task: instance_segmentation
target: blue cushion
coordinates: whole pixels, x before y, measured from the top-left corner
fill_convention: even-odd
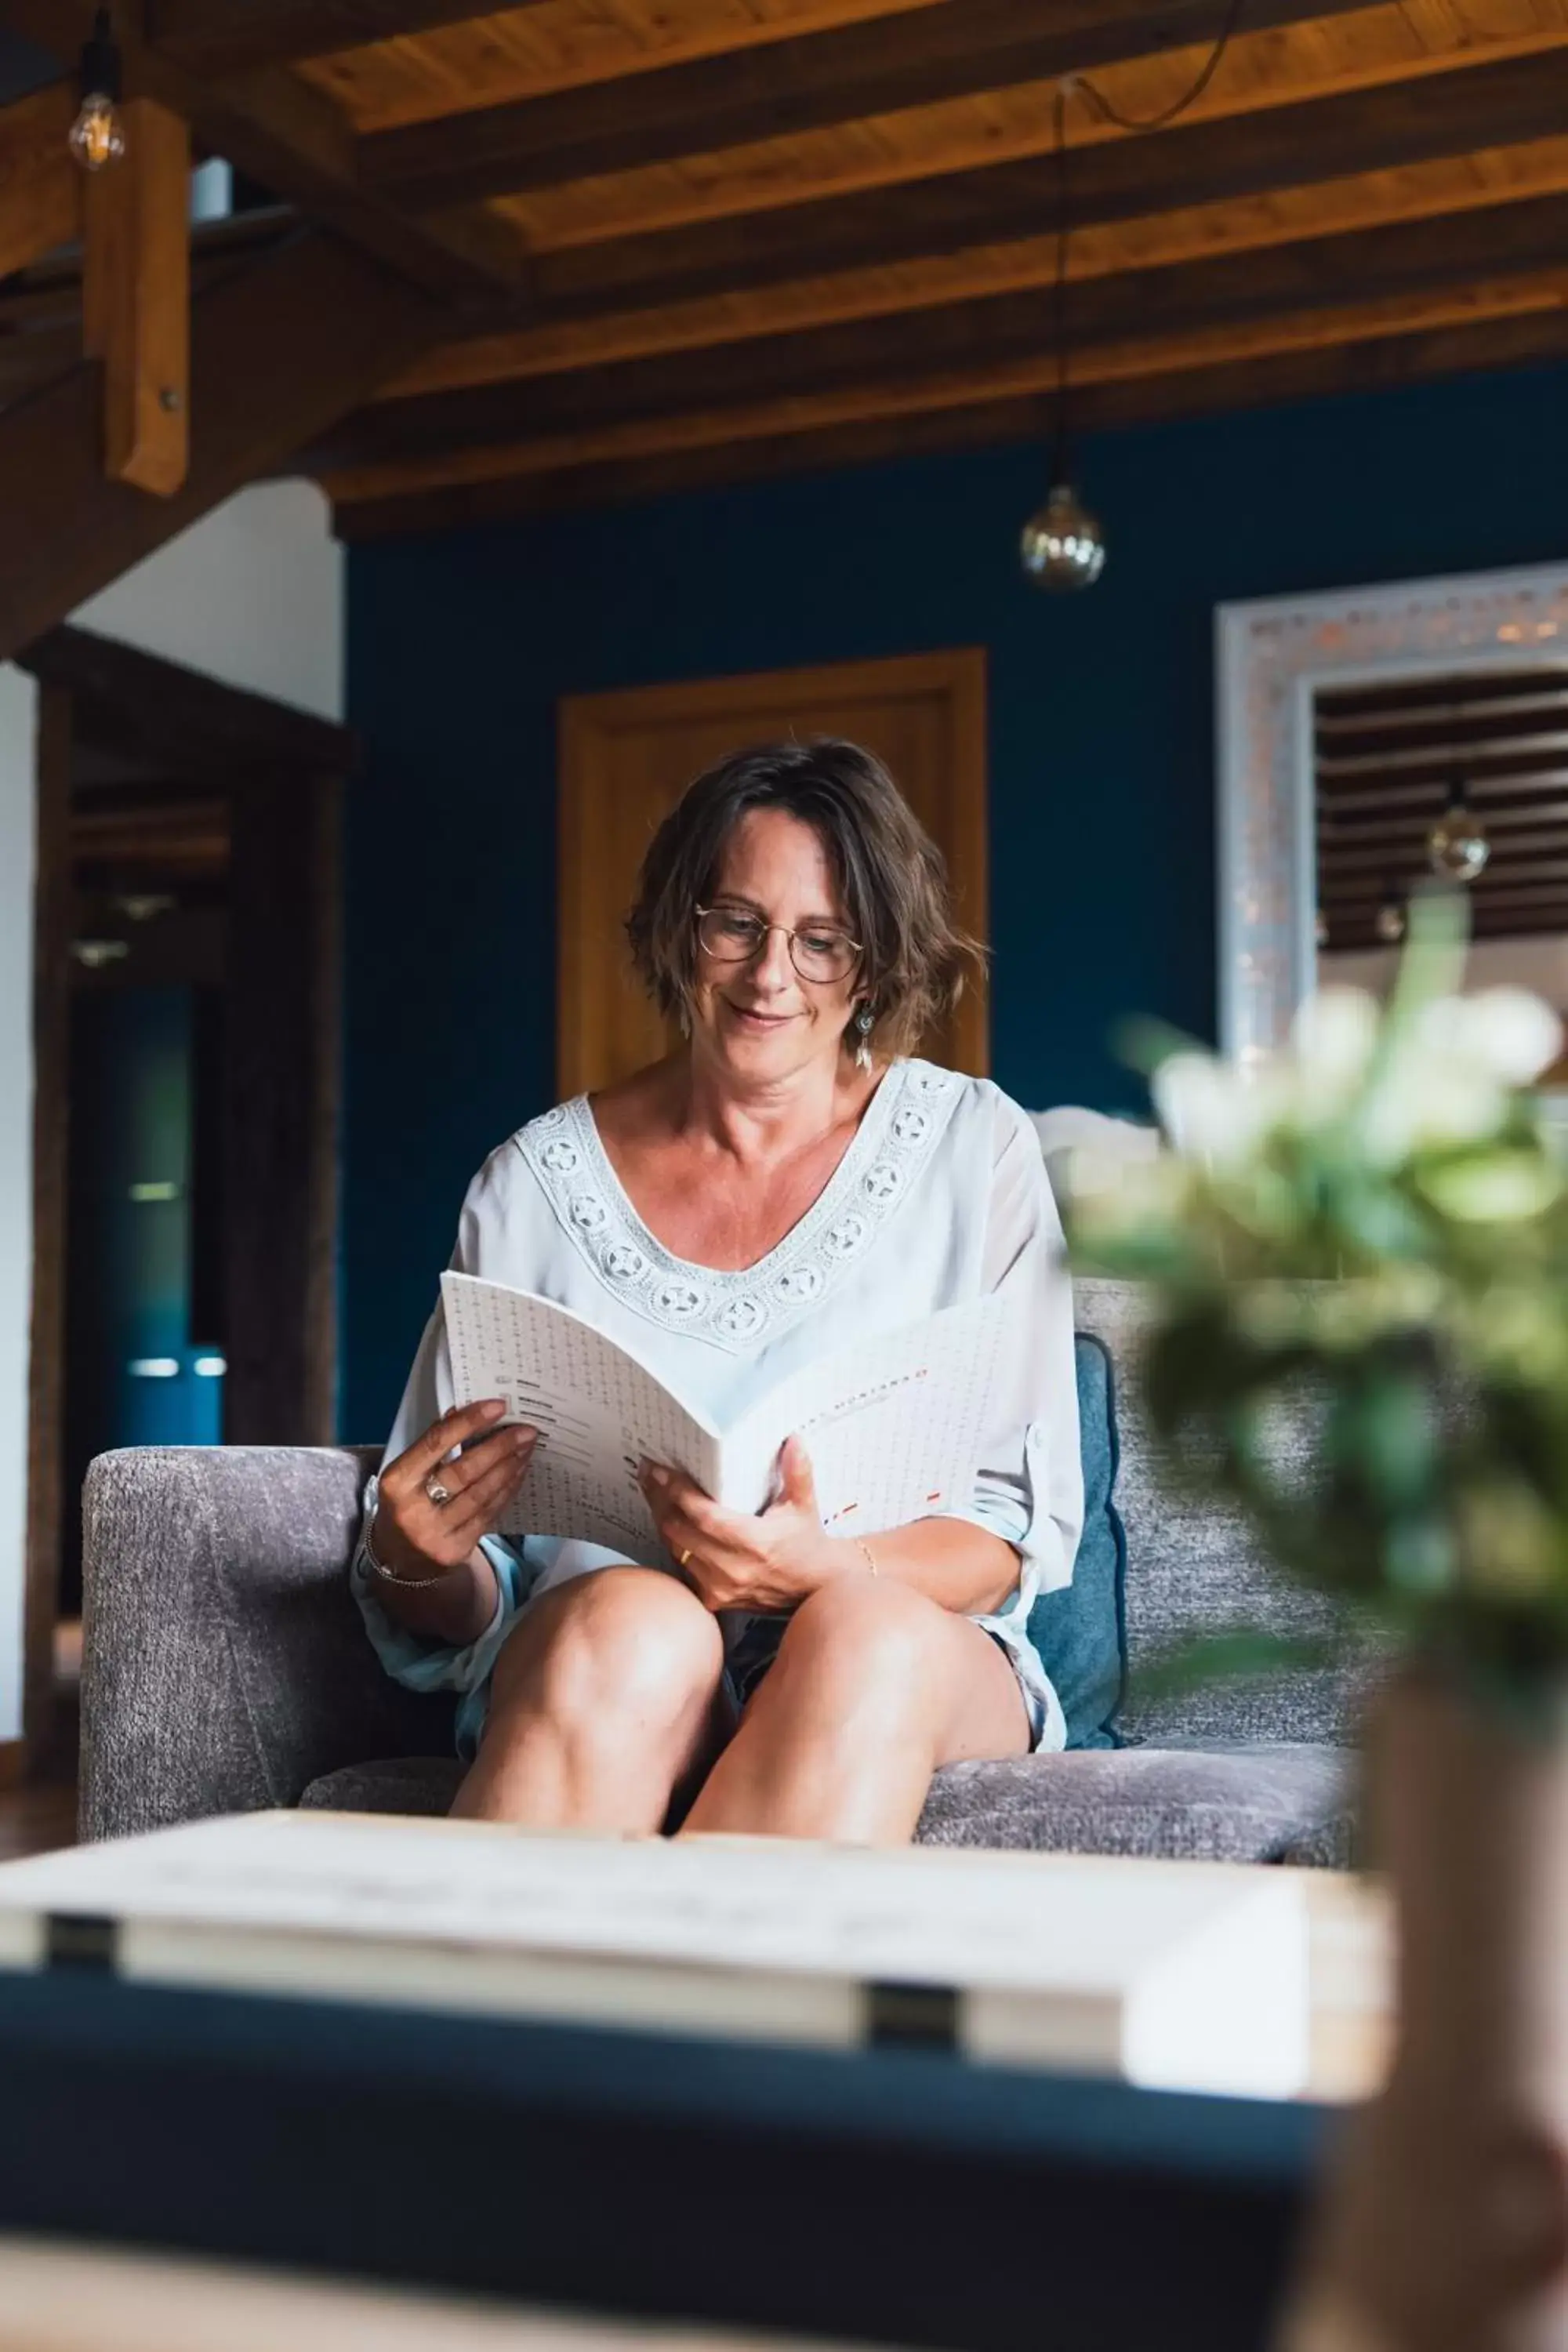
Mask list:
[[[1126,1538],[1113,1499],[1119,1454],[1112,1367],[1109,1352],[1099,1339],[1079,1332],[1075,1343],[1085,1516],[1070,1585],[1039,1596],[1029,1617],[1029,1633],[1064,1707],[1069,1748],[1111,1748],[1122,1744],[1114,1721],[1123,1699],[1126,1670],[1125,1591]]]

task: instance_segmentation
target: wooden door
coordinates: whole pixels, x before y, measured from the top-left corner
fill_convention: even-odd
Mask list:
[[[882,759],[948,862],[960,923],[983,942],[987,939],[985,656],[980,648],[829,667],[768,673],[565,699],[562,706],[560,771],[558,1083],[562,1097],[605,1087],[669,1051],[671,1035],[633,976],[624,927],[642,856],[658,824],[693,777],[733,749],[790,736],[838,735],[860,743]],[[931,1058],[978,1076],[988,1068],[988,1025],[982,991],[972,986],[945,1031],[921,1043]]]

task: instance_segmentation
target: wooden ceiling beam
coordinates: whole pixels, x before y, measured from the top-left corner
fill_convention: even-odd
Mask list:
[[[68,81],[58,82],[0,109],[0,279],[24,268],[78,235],[79,230],[82,177],[68,151],[66,140],[79,105],[76,90]]]
[[[408,359],[440,330],[441,312],[414,290],[330,238],[309,235],[213,288],[194,306],[192,344],[192,453],[188,478],[176,496],[159,500],[104,476],[101,453],[101,383],[99,366],[85,360],[58,384],[0,416],[0,513],[5,516],[5,562],[0,568],[0,661],[8,658],[144,556],[259,474],[277,465]]]
[[[365,181],[420,207],[447,205],[746,144],[1104,66],[1158,51],[1211,41],[1218,14],[1212,0],[942,0],[940,5],[775,40],[736,51],[371,133],[362,147]],[[1252,0],[1245,21],[1248,32],[1347,12],[1363,0]]]
[[[17,663],[42,682],[68,691],[80,712],[78,740],[90,748],[106,748],[160,772],[157,791],[176,797],[238,770],[316,778],[348,776],[359,765],[360,743],[352,729],[215,678],[159,656],[71,625],[55,626],[17,653]],[[148,783],[142,780],[112,788],[97,805],[148,793]]]
[[[520,288],[525,262],[521,241],[510,225],[486,210],[430,219],[407,217],[361,186],[355,137],[330,98],[305,80],[279,68],[260,68],[220,83],[203,80],[144,41],[123,6],[116,18],[129,97],[146,96],[184,118],[203,145],[428,293],[448,300],[494,299],[499,289]],[[70,61],[91,28],[93,0],[0,0],[0,25]]]
[[[866,416],[825,427],[785,428],[755,437],[542,469],[517,466],[514,453],[497,449],[489,474],[435,487],[416,478],[400,486],[394,468],[357,495],[328,478],[339,534],[348,541],[450,530],[552,512],[611,506],[724,485],[854,467],[923,454],[1042,438],[1049,425],[1049,394],[1032,391],[952,408]],[[1560,310],[1262,354],[1163,371],[1153,361],[1144,375],[1082,388],[1077,404],[1080,426],[1092,431],[1393,387],[1460,373],[1559,362],[1568,358],[1568,315]]]
[[[1457,762],[1447,761],[1402,773],[1398,783],[1381,784],[1374,789],[1328,788],[1320,773],[1316,780],[1316,798],[1321,816],[1341,832],[1406,809],[1436,811],[1452,786]],[[1462,763],[1467,795],[1489,821],[1493,802],[1515,803],[1534,794],[1550,797],[1568,787],[1568,761],[1555,766],[1528,752],[1488,760],[1484,765],[1468,759]]]
[[[379,403],[343,422],[310,458],[319,467],[363,467],[591,426],[883,383],[906,393],[911,383],[1048,356],[1051,321],[1047,301],[1032,291],[990,296],[910,313],[652,356],[615,367],[575,370]],[[1468,287],[1568,265],[1568,194],[1109,276],[1074,286],[1068,317],[1082,373],[1093,375],[1092,352],[1101,344],[1189,336],[1203,330],[1411,294]],[[1335,340],[1338,322],[1328,321],[1321,338]]]
[[[1428,826],[1409,828],[1399,835],[1371,841],[1352,851],[1327,850],[1320,844],[1317,866],[1328,887],[1337,881],[1349,889],[1359,878],[1412,860],[1425,864]],[[1528,877],[1538,856],[1568,855],[1568,825],[1553,824],[1531,833],[1493,828],[1491,859],[1486,871],[1506,877],[1514,874],[1518,861],[1524,861],[1519,870]]]
[[[1562,132],[1564,66],[1552,72],[1539,56],[1468,65],[1397,82],[1177,125],[1160,132],[1096,141],[1073,151],[1070,165],[1072,220],[1079,227],[1113,223],[1526,142]],[[537,252],[531,269],[531,313],[536,321],[567,320],[635,305],[640,309],[1044,236],[1055,218],[1055,161],[1044,154],[854,192]]]
[[[391,39],[426,33],[500,12],[499,0],[158,0],[155,43],[162,53],[195,73],[218,77],[268,65],[340,52]],[[503,0],[508,11],[538,4],[538,0]]]

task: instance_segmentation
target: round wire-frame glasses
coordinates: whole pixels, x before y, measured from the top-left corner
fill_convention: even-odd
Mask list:
[[[714,961],[747,963],[757,956],[774,929],[784,932],[793,966],[801,979],[822,985],[842,981],[851,974],[862,952],[861,944],[845,932],[826,927],[806,925],[798,929],[767,922],[760,916],[738,908],[695,908],[699,945]]]

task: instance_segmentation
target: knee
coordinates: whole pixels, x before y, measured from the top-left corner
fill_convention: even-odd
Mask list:
[[[631,1723],[653,1731],[675,1726],[712,1699],[723,1665],[722,1640],[717,1622],[688,1589],[658,1571],[605,1570],[563,1590],[561,1615],[538,1659],[530,1696],[561,1728],[586,1735]]]
[[[922,1706],[930,1685],[942,1613],[935,1602],[899,1583],[868,1576],[841,1579],[813,1592],[796,1610],[781,1644],[779,1660],[817,1687],[838,1684],[864,1698],[877,1697],[891,1705]]]

